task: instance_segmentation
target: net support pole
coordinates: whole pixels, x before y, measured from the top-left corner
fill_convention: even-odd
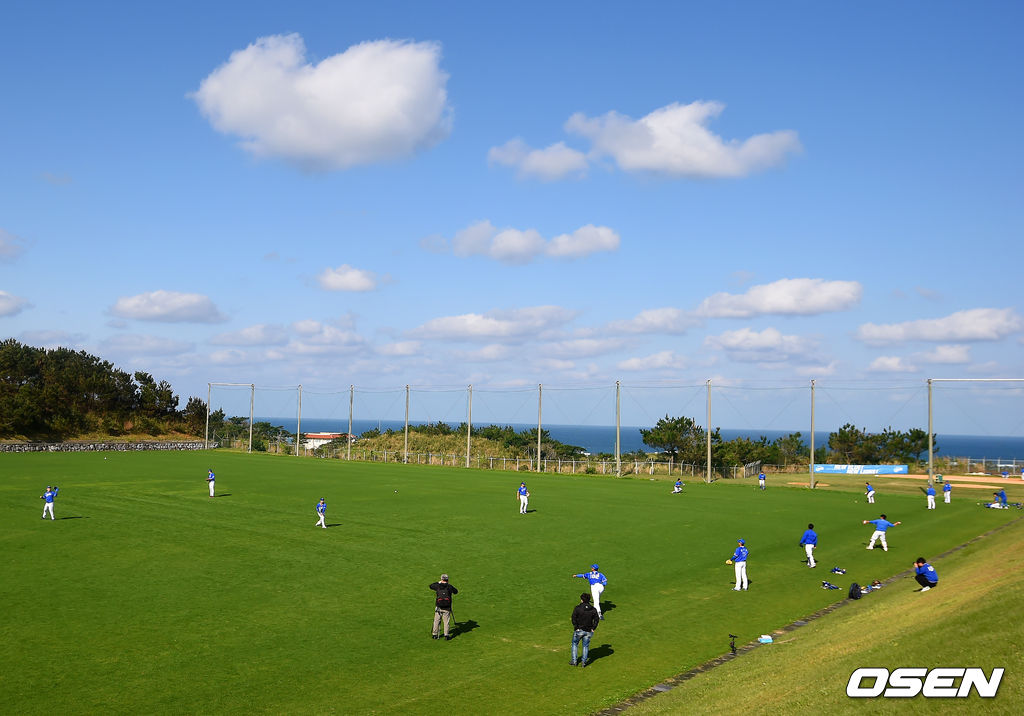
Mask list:
[[[930,377],[927,381],[927,398],[928,414],[927,418],[928,432],[928,483],[930,487],[934,484],[934,463],[933,452],[934,448],[933,441],[933,405],[932,380]]]
[[[204,449],[209,449],[209,429],[210,407],[212,396],[212,384],[208,382],[208,396],[206,408],[206,422],[204,442]]]
[[[615,407],[615,422],[616,426],[615,447],[616,473],[616,477],[621,477],[621,419],[621,386],[620,381],[616,380]]]
[[[347,460],[351,462],[351,454],[353,422],[354,392],[354,385],[350,385],[349,417],[348,425],[347,446]]]
[[[541,441],[542,419],[542,384],[538,384],[538,417],[537,440],[537,456],[536,471],[541,473]]]
[[[405,390],[405,407],[404,430],[404,454],[403,459],[404,463],[408,464],[409,424],[410,385],[406,383]]]
[[[468,387],[468,400],[467,423],[466,446],[466,468],[470,467],[472,420],[472,383]]]
[[[815,489],[815,394],[815,380],[811,378],[810,385],[810,440],[809,481],[810,489]]]
[[[254,398],[255,388],[254,384],[250,384],[251,393],[250,398],[249,434],[248,448],[248,452],[252,453],[253,424],[254,416]]]
[[[706,383],[707,393],[706,433],[706,483],[710,484],[712,480],[711,463],[711,434],[710,430],[711,420],[711,389],[712,383],[711,379],[707,379]]]
[[[299,457],[302,443],[301,436],[301,425],[302,403],[302,387],[300,383],[297,388],[298,392],[297,415],[297,424],[295,446],[295,453],[297,457]]]

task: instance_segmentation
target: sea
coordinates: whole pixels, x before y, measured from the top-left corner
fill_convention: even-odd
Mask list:
[[[944,456],[991,460],[1012,465],[1024,462],[1024,436],[996,436],[958,435],[937,433],[935,454]],[[581,447],[588,453],[613,453],[615,448],[615,426],[544,424],[543,429],[548,431],[552,438],[562,443]],[[303,417],[301,428],[303,432],[347,432],[348,419]],[[756,440],[765,435],[769,442],[797,431],[764,430],[758,431],[722,428],[720,433],[725,441],[743,437]],[[639,426],[620,426],[620,449],[623,453],[651,449],[643,443]],[[356,436],[375,428],[400,431],[404,429],[404,420],[365,420],[353,419],[353,432]],[[256,417],[256,421],[265,421],[293,432],[296,425],[296,418]],[[827,445],[829,430],[815,429],[815,440],[818,447]],[[509,423],[517,431],[535,429],[536,425]],[[805,445],[809,445],[809,430],[801,430]],[[410,425],[419,424],[411,420]]]

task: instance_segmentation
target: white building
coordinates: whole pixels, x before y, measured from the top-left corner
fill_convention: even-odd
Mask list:
[[[302,445],[305,450],[314,450],[334,440],[345,439],[348,433],[313,432],[313,433],[303,433]]]

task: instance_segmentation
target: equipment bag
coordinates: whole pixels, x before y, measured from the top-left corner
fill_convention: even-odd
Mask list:
[[[858,583],[855,582],[851,584],[848,595],[848,598],[853,599],[860,599],[862,595],[861,588]]]

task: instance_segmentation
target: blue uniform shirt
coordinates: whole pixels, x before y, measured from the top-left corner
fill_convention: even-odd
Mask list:
[[[871,483],[866,483],[866,493],[869,493],[874,492],[874,488],[869,484]]]
[[[684,484],[680,481],[682,480],[677,480],[675,484],[675,487],[682,487],[683,485]]]
[[[933,567],[930,564],[926,563],[925,564],[915,567],[916,574],[920,575],[924,575],[927,580],[932,583],[937,583],[938,579],[937,573]]]
[[[888,521],[883,519],[869,520],[868,522],[874,524],[877,530],[882,532],[886,532],[889,527],[894,526],[894,523]]]
[[[1003,504],[1007,504],[1007,496],[1005,490],[1001,490],[995,494],[999,501]]]
[[[803,545],[817,545],[817,536],[815,532],[811,529],[807,529],[803,535],[800,544]]]
[[[523,483],[518,489],[518,494],[522,496],[526,496],[528,491],[527,487]]]
[[[572,575],[575,577],[580,578],[586,578],[591,585],[596,584],[607,585],[607,577],[600,572],[591,571],[591,572]]]
[[[936,492],[933,486],[929,486],[926,491],[926,495],[931,496],[935,496]]]
[[[951,488],[951,484],[947,482],[947,483],[944,484],[943,489],[944,492],[951,492],[952,486]]]
[[[743,545],[739,545],[736,549],[732,558],[734,562],[746,562],[749,552],[747,548]]]
[[[319,502],[316,507],[317,512],[320,514],[325,514],[326,510],[326,504],[322,502]]]
[[[215,481],[215,475],[214,473],[211,469],[208,473],[208,481]]]
[[[765,479],[765,475],[762,471],[761,474],[760,472],[758,478],[760,481],[764,481]]]
[[[51,490],[47,490],[44,494],[44,498],[46,503],[53,503],[55,495]]]

